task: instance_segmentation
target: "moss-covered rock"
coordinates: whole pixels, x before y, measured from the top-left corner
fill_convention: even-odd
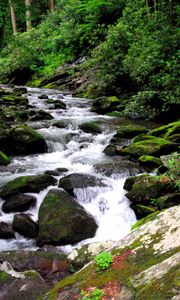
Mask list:
[[[175,185],[169,181],[165,182],[162,180],[153,176],[144,176],[146,177],[140,179],[133,184],[131,189],[126,195],[127,198],[134,203],[139,204],[147,205],[151,203],[151,199],[156,199],[170,192],[174,192],[176,189]]]
[[[137,142],[134,143],[127,147],[123,149],[122,148],[121,154],[124,155],[129,155],[135,158],[138,158],[143,155],[157,156],[158,157],[161,155],[170,153],[177,150],[178,148],[178,144],[174,143],[173,143],[162,138],[154,138],[156,139],[145,140]]]
[[[14,105],[23,105],[27,106],[28,104],[28,99],[26,97],[18,96],[11,94],[13,95],[6,95],[1,97],[0,100],[0,104],[3,105],[9,106]]]
[[[102,97],[95,99],[92,105],[91,110],[93,112],[95,112],[99,114],[105,114],[112,111],[116,110],[116,107],[121,104],[119,99],[117,97],[113,96],[111,97]]]
[[[10,196],[19,194],[24,193],[37,193],[51,185],[54,185],[57,181],[56,179],[49,175],[45,174],[41,175],[27,176],[22,176],[15,179],[9,182],[4,186],[1,188],[0,192],[0,196],[4,199],[8,199]]]
[[[30,238],[34,238],[38,236],[38,227],[37,223],[32,220],[29,216],[23,213],[22,213],[14,216],[13,223],[13,227],[14,231],[15,231],[24,236]]]
[[[10,163],[10,159],[6,154],[1,151],[0,152],[0,165],[8,165]]]
[[[166,125],[153,129],[150,133],[151,135],[165,138],[166,139],[167,139],[171,136],[175,134],[179,134],[180,132],[180,121],[175,121],[177,122],[170,123]]]
[[[138,159],[138,162],[144,166],[147,167],[152,168],[156,168],[160,166],[161,165],[162,165],[161,159],[157,158],[153,156],[146,155],[142,155],[144,156],[140,156]]]
[[[53,104],[55,109],[66,109],[66,105],[63,101],[59,100],[49,99],[45,102],[48,104]]]
[[[35,130],[30,127],[26,125],[21,125],[13,128],[9,130],[8,135],[8,142],[12,141],[11,142],[11,148],[7,147],[10,145],[5,146],[7,153],[12,154],[25,154],[42,153],[46,151],[46,143],[42,135]]]
[[[49,113],[43,110],[39,110],[37,111],[31,111],[29,114],[29,121],[36,121],[45,120],[49,120],[53,119],[53,116]]]
[[[157,199],[157,205],[159,208],[160,209],[168,208],[172,206],[174,206],[180,204],[180,192],[176,192],[178,193],[169,193]]]
[[[128,191],[130,191],[133,185],[136,181],[143,180],[141,179],[148,177],[146,176],[150,176],[147,174],[143,174],[139,176],[134,176],[128,177],[125,181],[123,188]]]
[[[156,209],[152,207],[139,204],[135,205],[137,204],[132,203],[131,206],[131,207],[134,211],[136,215],[137,219],[141,219],[157,211],[156,210]]]
[[[57,190],[50,190],[44,199],[40,207],[39,212],[39,230],[38,245],[51,244],[60,245],[69,244],[73,244],[87,238],[93,237],[97,228],[97,225],[92,217],[85,211],[83,207],[76,202],[70,195],[63,191]]]
[[[140,125],[132,124],[124,124],[126,125],[121,125],[121,126],[117,131],[117,132],[114,137],[115,138],[132,138],[139,134],[143,134],[148,132],[148,129],[145,127]]]
[[[96,122],[87,122],[85,123],[84,123],[80,125],[79,126],[80,129],[85,132],[88,133],[100,134],[102,131],[98,123]]]

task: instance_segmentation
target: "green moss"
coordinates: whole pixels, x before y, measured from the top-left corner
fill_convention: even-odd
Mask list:
[[[160,167],[158,166],[162,165],[162,163],[160,159],[153,156],[147,155],[143,155],[138,158],[138,162],[143,165],[149,167]]]
[[[0,283],[6,282],[10,279],[10,275],[7,273],[3,271],[0,271]]]
[[[24,274],[27,278],[35,280],[38,278],[39,274],[35,271],[31,270],[27,270],[29,271],[25,271]]]
[[[176,133],[179,132],[180,125],[180,121],[175,122],[171,123],[170,123],[166,125],[153,129],[150,133],[151,135],[164,137],[164,138],[168,137],[168,136]]]
[[[133,230],[145,224],[150,221],[154,220],[160,212],[158,211],[155,212],[140,220],[135,223],[131,228],[131,230]]]
[[[53,89],[57,88],[57,85],[54,83],[49,83],[45,85],[42,87],[48,89]]]
[[[10,159],[9,158],[6,154],[1,151],[0,152],[0,165],[6,165],[10,163]]]

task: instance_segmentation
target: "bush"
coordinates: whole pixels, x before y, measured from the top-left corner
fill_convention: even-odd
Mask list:
[[[99,270],[103,270],[107,269],[112,262],[113,261],[112,259],[112,255],[108,252],[101,252],[99,255],[95,256],[95,258],[94,259],[99,269]]]

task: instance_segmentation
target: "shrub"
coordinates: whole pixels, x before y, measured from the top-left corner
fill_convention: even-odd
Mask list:
[[[113,261],[112,259],[112,255],[108,252],[101,252],[99,255],[95,256],[95,258],[94,259],[97,265],[99,270],[104,270],[108,268],[112,262]]]

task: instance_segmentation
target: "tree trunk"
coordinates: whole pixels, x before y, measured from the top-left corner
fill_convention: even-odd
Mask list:
[[[26,26],[28,32],[31,28],[31,11],[30,13],[31,0],[25,0],[26,14]]]
[[[51,13],[54,13],[55,9],[54,0],[50,0],[49,2],[50,8]]]
[[[17,34],[16,19],[14,7],[14,5],[13,1],[11,1],[9,0],[10,7],[10,11],[11,19],[12,27],[13,35],[16,35]]]

